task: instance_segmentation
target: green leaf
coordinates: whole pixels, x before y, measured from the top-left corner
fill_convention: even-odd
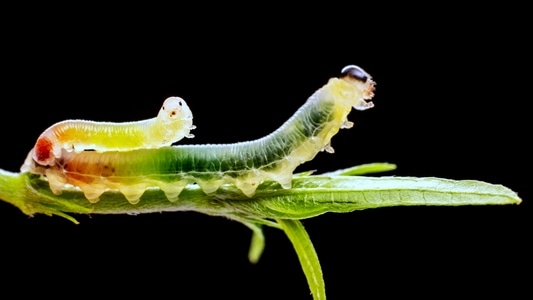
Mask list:
[[[289,190],[270,188],[261,189],[252,199],[241,199],[231,202],[232,208],[244,214],[251,214],[267,218],[283,218],[300,219],[313,217],[328,212],[349,212],[363,209],[394,206],[412,206],[416,205],[433,206],[485,205],[494,204],[517,204],[521,201],[517,194],[504,186],[469,180],[459,181],[437,178],[390,177],[322,176],[297,177],[293,181],[293,188]]]
[[[325,285],[321,268],[317,254],[313,246],[309,236],[301,222],[297,220],[290,220],[278,219],[277,221],[292,243],[297,254],[312,294],[314,300],[326,299],[325,289]]]
[[[367,174],[385,172],[394,170],[398,167],[394,164],[386,163],[372,163],[368,164],[364,164],[352,167],[331,172],[324,173],[321,175],[334,176],[353,176],[358,175],[358,176]]]

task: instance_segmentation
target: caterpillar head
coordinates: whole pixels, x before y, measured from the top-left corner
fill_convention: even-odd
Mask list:
[[[195,136],[189,131],[196,128],[192,123],[193,116],[191,111],[186,102],[181,97],[169,97],[164,102],[158,116],[160,123],[163,127],[164,142],[170,142],[168,141],[176,142],[184,137],[191,138]]]
[[[361,101],[354,106],[355,109],[360,110],[365,110],[373,107],[375,105],[370,101],[364,101],[370,99],[374,96],[375,84],[370,75],[358,66],[354,65],[348,65],[341,70],[340,78],[347,80],[358,87],[363,93]]]
[[[187,119],[192,119],[192,113],[190,109],[186,103],[182,98],[178,97],[168,97],[164,102],[159,114],[159,117],[166,123],[170,123],[179,121]]]

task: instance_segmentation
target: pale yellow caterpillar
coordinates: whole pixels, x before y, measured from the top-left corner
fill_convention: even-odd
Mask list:
[[[78,152],[86,150],[93,150],[97,152],[112,151],[126,151],[147,148],[157,148],[170,145],[186,137],[191,138],[195,136],[189,132],[196,127],[192,123],[193,118],[191,110],[183,99],[179,97],[169,97],[164,102],[157,117],[139,121],[118,123],[81,120],[68,120],[57,123],[45,130],[38,138],[31,156],[38,164],[44,166],[48,165],[52,166],[61,157],[63,149],[72,152]]]

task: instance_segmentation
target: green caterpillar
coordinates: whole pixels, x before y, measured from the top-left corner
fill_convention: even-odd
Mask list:
[[[187,184],[196,183],[207,194],[214,193],[222,184],[233,184],[247,196],[252,196],[259,184],[266,180],[274,180],[287,189],[291,187],[292,174],[297,166],[314,158],[317,153],[323,150],[333,152],[330,142],[331,138],[342,128],[351,128],[354,124],[346,119],[352,108],[363,110],[373,107],[373,102],[367,101],[373,97],[375,83],[365,71],[353,64],[342,69],[341,74],[338,78],[331,78],[328,83],[314,93],[298,111],[276,131],[260,139],[232,144],[186,145],[126,151],[108,151],[99,153],[94,151],[70,152],[64,149],[53,165],[41,165],[32,160],[26,168],[31,173],[46,175],[53,193],[60,193],[67,183],[76,186],[82,190],[89,201],[96,202],[101,194],[108,190],[118,190],[133,204],[137,203],[147,188],[160,187],[171,202],[177,200],[180,193]]]

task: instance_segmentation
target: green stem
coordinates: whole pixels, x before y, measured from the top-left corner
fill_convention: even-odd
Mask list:
[[[145,192],[138,204],[132,205],[117,191],[110,191],[103,194],[99,202],[93,204],[86,200],[82,192],[74,188],[64,189],[61,195],[56,195],[51,192],[47,181],[25,173],[13,173],[0,170],[0,199],[19,207],[25,214],[32,215],[38,213],[63,216],[75,221],[68,213],[116,214],[135,213],[135,214],[168,211],[195,211],[209,215],[251,219],[269,226],[264,219],[301,219],[313,217],[328,212],[344,213],[364,209],[395,206],[432,205],[454,206],[461,205],[518,204],[522,201],[515,192],[503,186],[468,180],[458,181],[436,178],[390,177],[324,176],[300,176],[293,178],[291,189],[284,189],[274,182],[266,182],[259,186],[254,197],[250,198],[245,196],[235,186],[223,186],[213,195],[207,195],[196,185],[188,185],[177,202],[170,202],[160,189],[150,189]]]
[[[292,243],[298,256],[299,260],[308,282],[314,300],[326,299],[325,289],[325,285],[321,268],[318,257],[310,239],[310,238],[301,222],[297,220],[281,219],[276,219]]]

